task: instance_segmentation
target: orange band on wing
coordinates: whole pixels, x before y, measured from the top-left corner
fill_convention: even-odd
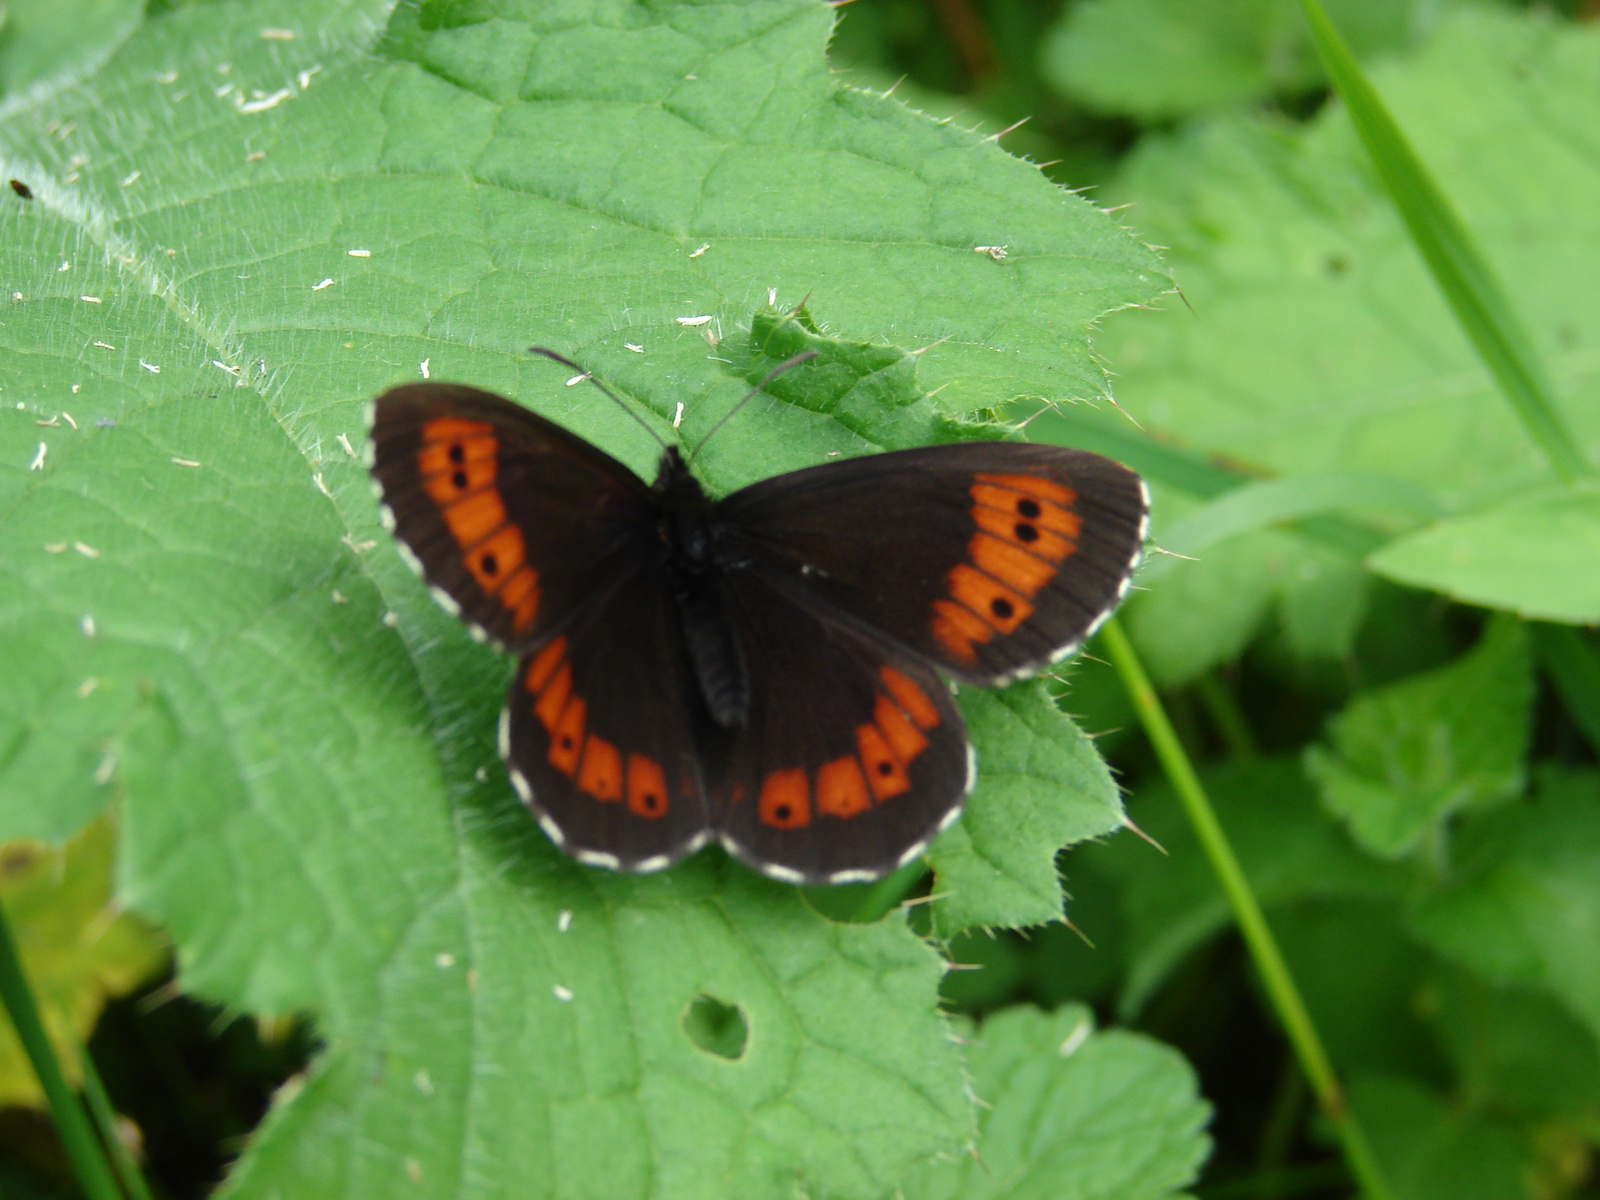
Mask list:
[[[577,786],[603,802],[620,801],[623,794],[623,773],[621,756],[614,745],[590,733],[585,737],[581,762],[577,772]]]
[[[885,735],[873,724],[864,724],[857,727],[857,744],[859,756],[864,767],[868,784],[876,801],[881,802],[910,789],[910,781],[903,764],[896,758]]]
[[[628,808],[640,817],[657,818],[665,816],[670,811],[664,773],[659,763],[635,752],[628,758],[626,795]]]
[[[878,674],[892,697],[919,728],[926,730],[938,725],[941,721],[938,710],[930,698],[908,677],[891,667],[883,666]]]
[[[1055,576],[1057,568],[1049,562],[986,532],[978,532],[968,545],[969,561],[985,574],[994,578],[1024,596],[1031,597]]]
[[[811,810],[807,774],[802,767],[770,772],[764,780],[758,802],[758,816],[763,823],[776,828],[785,830],[803,827],[810,823]]]
[[[547,756],[549,762],[565,775],[575,776],[583,748],[586,719],[586,703],[581,697],[571,696],[550,732],[551,742]]]
[[[465,495],[493,484],[497,470],[498,440],[491,424],[457,417],[440,417],[424,424],[420,434],[421,442],[416,461],[426,491],[440,506],[446,506]]]
[[[487,594],[494,594],[517,570],[524,563],[525,551],[521,530],[513,525],[505,525],[483,541],[467,554],[466,563],[481,587]]]
[[[538,573],[525,564],[504,584],[498,595],[503,606],[512,613],[512,625],[515,632],[520,633],[524,632],[531,626],[536,615],[541,597],[541,591],[538,584]]]
[[[873,724],[883,736],[895,757],[903,765],[909,765],[928,745],[928,740],[889,697],[880,695],[875,706]]]
[[[1033,612],[1033,607],[1022,594],[1006,586],[998,580],[963,563],[952,569],[948,576],[951,597],[1000,633],[1010,634]]]
[[[497,490],[492,489],[475,493],[443,509],[444,519],[457,543],[464,549],[475,546],[506,523],[506,511],[501,497]]]
[[[978,529],[967,545],[967,559],[947,572],[947,595],[932,602],[929,629],[934,638],[958,663],[977,665],[977,647],[997,636],[1009,636],[1036,611],[1032,600],[1057,577],[1060,562],[1076,551],[1082,520],[1072,507],[1078,496],[1068,484],[1044,476],[1021,474],[978,474],[969,490],[973,505],[969,513]]]
[[[1078,517],[1074,514],[1040,506],[1040,516],[1031,520],[1009,509],[1003,510],[987,506],[981,502],[973,506],[971,514],[980,529],[1051,563],[1058,563],[1077,550]],[[1045,512],[1062,512],[1071,521],[1057,520],[1057,524],[1072,524],[1071,534],[1047,528],[1043,523]],[[973,488],[974,496],[981,490]],[[1012,496],[1016,493],[1001,493]]]
[[[465,564],[480,588],[488,595],[498,595],[502,606],[510,613],[513,632],[520,634],[533,627],[541,597],[537,574],[531,567],[524,569],[526,550],[522,529],[508,521],[504,500],[497,488],[499,441],[491,424],[458,417],[440,417],[426,423],[421,430],[421,446],[416,459],[425,490],[438,506],[453,538],[465,554]]]
[[[931,624],[931,630],[936,640],[958,661],[968,665],[975,665],[977,660],[976,644],[989,641],[995,631],[966,608],[947,600],[937,600],[932,605],[934,615]]]
[[[554,639],[542,648],[533,658],[524,679],[524,685],[527,691],[536,695],[541,692],[565,656],[567,641],[565,635]]]
[[[562,662],[558,670],[548,686],[542,689],[534,709],[535,714],[547,732],[553,731],[569,698],[571,690],[571,670],[569,664]]]
[[[488,456],[467,460],[458,465],[451,464],[444,471],[423,475],[424,488],[432,499],[443,508],[467,495],[494,485],[497,471],[497,462],[492,449]],[[429,451],[425,449],[419,456],[419,462],[428,457]]]
[[[847,755],[826,763],[818,769],[815,790],[817,812],[821,814],[842,818],[850,818],[871,808],[871,800],[866,779],[859,761],[854,755]]]

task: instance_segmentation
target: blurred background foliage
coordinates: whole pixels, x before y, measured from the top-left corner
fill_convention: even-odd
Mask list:
[[[1520,620],[1373,574],[1362,557],[1415,519],[1366,521],[1317,514],[1217,540],[1198,563],[1157,563],[1127,618],[1294,968],[1331,1053],[1400,1196],[1524,1200],[1600,1197],[1600,682],[1593,631]],[[860,0],[841,7],[831,58],[841,84],[892,92],[913,108],[992,133],[1059,183],[1123,210],[1122,223],[1162,245],[1191,305],[1109,319],[1100,348],[1122,380],[1117,399],[1154,437],[1107,413],[1045,412],[1032,432],[1118,453],[1151,476],[1157,495],[1157,540],[1205,503],[1248,480],[1403,460],[1389,475],[1427,490],[1422,506],[1453,512],[1526,481],[1532,468],[1499,448],[1505,431],[1456,419],[1487,385],[1449,382],[1454,344],[1393,296],[1441,309],[1344,133],[1329,124],[1328,94],[1295,0]],[[1128,793],[1130,815],[1168,855],[1129,835],[1063,855],[1072,924],[956,938],[944,994],[951,1008],[978,1018],[1026,1001],[1052,1009],[1074,1001],[1177,1046],[1195,1064],[1215,1111],[1215,1153],[1195,1194],[1206,1198],[1344,1196],[1351,1189],[1209,875],[1110,668],[1089,653],[1061,684],[1061,704],[1098,738]],[[316,1043],[304,1026],[262,1024],[176,994],[155,933],[105,910],[109,836],[101,823],[59,854],[15,842],[0,853],[0,893],[18,926],[69,930],[74,953],[29,957],[36,981],[89,1045],[161,1195],[204,1196],[274,1093],[308,1062]],[[1576,59],[1593,64],[1598,0],[1492,5],[1456,0],[1330,0],[1328,7],[1363,62],[1402,97],[1401,120],[1437,115],[1422,142],[1451,191],[1479,163],[1545,191],[1582,227],[1578,196],[1518,159],[1512,125],[1465,128],[1473,53],[1498,62],[1552,37],[1588,37]],[[1537,278],[1517,250],[1571,233],[1537,206],[1507,242],[1493,202],[1470,195],[1465,205],[1521,302],[1570,394],[1589,395],[1596,331],[1570,312],[1574,280],[1592,275],[1594,244],[1570,254],[1571,279]],[[1330,453],[1302,420],[1329,374],[1347,370],[1402,388],[1432,382],[1448,421],[1424,410],[1406,433],[1339,428]],[[12,1049],[0,1044],[0,1190],[7,1196],[72,1195]],[[1394,345],[1350,334],[1348,311],[1325,297],[1353,284]],[[1273,400],[1229,415],[1214,400],[1253,379]],[[51,65],[16,61],[0,40],[0,77],[12,91]],[[1600,67],[1551,80],[1594,105]],[[1333,365],[1306,356],[1316,340],[1333,342]],[[121,4],[115,20],[136,25],[140,7]]]
[[[1098,345],[1116,376],[1116,399],[1153,437],[1103,413],[1045,411],[1030,433],[1111,452],[1146,471],[1156,494],[1156,543],[1178,546],[1183,517],[1246,481],[1370,469],[1426,492],[1410,516],[1321,514],[1215,539],[1193,563],[1157,557],[1125,617],[1216,803],[1398,1196],[1532,1198],[1600,1196],[1600,992],[1575,980],[1600,968],[1600,741],[1594,633],[1500,616],[1374,575],[1363,556],[1434,509],[1460,512],[1543,471],[1520,457],[1523,433],[1484,432],[1507,414],[1464,345],[1330,98],[1296,0],[860,0],[843,8],[832,57],[841,79],[996,136],[1064,186],[1083,189],[1141,237],[1163,246],[1187,304],[1109,317]],[[953,1006],[980,1016],[1014,1004],[1079,1002],[1181,1047],[1216,1108],[1216,1148],[1197,1196],[1343,1196],[1352,1193],[1208,871],[1113,672],[1090,651],[1061,688],[1062,705],[1094,734],[1128,792],[1129,814],[1171,857],[1130,836],[1063,854],[1071,926],[957,938],[944,994]],[[1551,274],[1591,250],[1592,156],[1582,186],[1536,211],[1516,206],[1547,177],[1535,134],[1517,131],[1511,90],[1546,46],[1570,39],[1576,72],[1538,71],[1543,86],[1593,110],[1599,5],[1329,0],[1328,10],[1478,234],[1552,365],[1569,416],[1594,455],[1593,322],[1548,316],[1583,290]],[[1572,567],[1593,579],[1594,558],[1578,554]]]

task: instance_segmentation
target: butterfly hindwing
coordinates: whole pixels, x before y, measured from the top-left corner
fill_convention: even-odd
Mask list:
[[[709,753],[714,823],[727,850],[750,865],[779,879],[816,884],[876,879],[914,856],[957,815],[971,784],[969,748],[962,719],[944,682],[925,664],[801,606],[758,578],[746,577],[729,588],[729,621],[744,650],[750,685],[750,707],[744,727],[720,732]]]
[[[501,749],[516,788],[554,842],[568,853],[589,864],[634,871],[660,869],[700,846],[710,835],[699,764],[700,710],[690,702],[692,686],[677,613],[657,567],[647,566],[627,578],[564,631],[521,660],[502,719]]]
[[[991,442],[959,444],[880,454],[814,467],[763,481],[730,495],[717,509],[751,569],[800,602],[890,638],[908,651],[968,681],[990,685],[1028,675],[1077,648],[1120,600],[1143,545],[1147,504],[1142,482],[1134,472],[1096,454],[1045,445]]]
[[[375,401],[372,426],[373,470],[397,537],[408,548],[434,591],[466,621],[502,645],[518,648],[539,644],[623,577],[641,524],[648,524],[649,490],[631,471],[587,442],[514,403],[475,388],[445,383],[412,383],[388,390]]]

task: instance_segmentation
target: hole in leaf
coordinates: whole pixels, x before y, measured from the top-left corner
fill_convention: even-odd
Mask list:
[[[747,1047],[749,1034],[748,1023],[741,1009],[705,994],[700,994],[693,999],[685,1011],[682,1021],[683,1028],[690,1041],[700,1050],[734,1062],[742,1057]]]

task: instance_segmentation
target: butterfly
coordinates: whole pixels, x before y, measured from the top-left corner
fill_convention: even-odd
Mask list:
[[[519,659],[499,724],[499,747],[513,786],[555,845],[585,864],[632,872],[661,870],[715,839],[734,857],[774,879],[805,885],[876,880],[910,861],[959,816],[977,766],[948,678],[991,687],[1026,677],[1074,652],[1124,596],[1145,540],[1148,494],[1138,474],[1089,451],[1018,442],[956,443],[840,459],[764,480],[713,500],[676,445],[665,445],[652,484],[586,440],[502,397],[467,385],[425,381],[390,388],[373,402],[369,453],[385,522],[443,607]]]

